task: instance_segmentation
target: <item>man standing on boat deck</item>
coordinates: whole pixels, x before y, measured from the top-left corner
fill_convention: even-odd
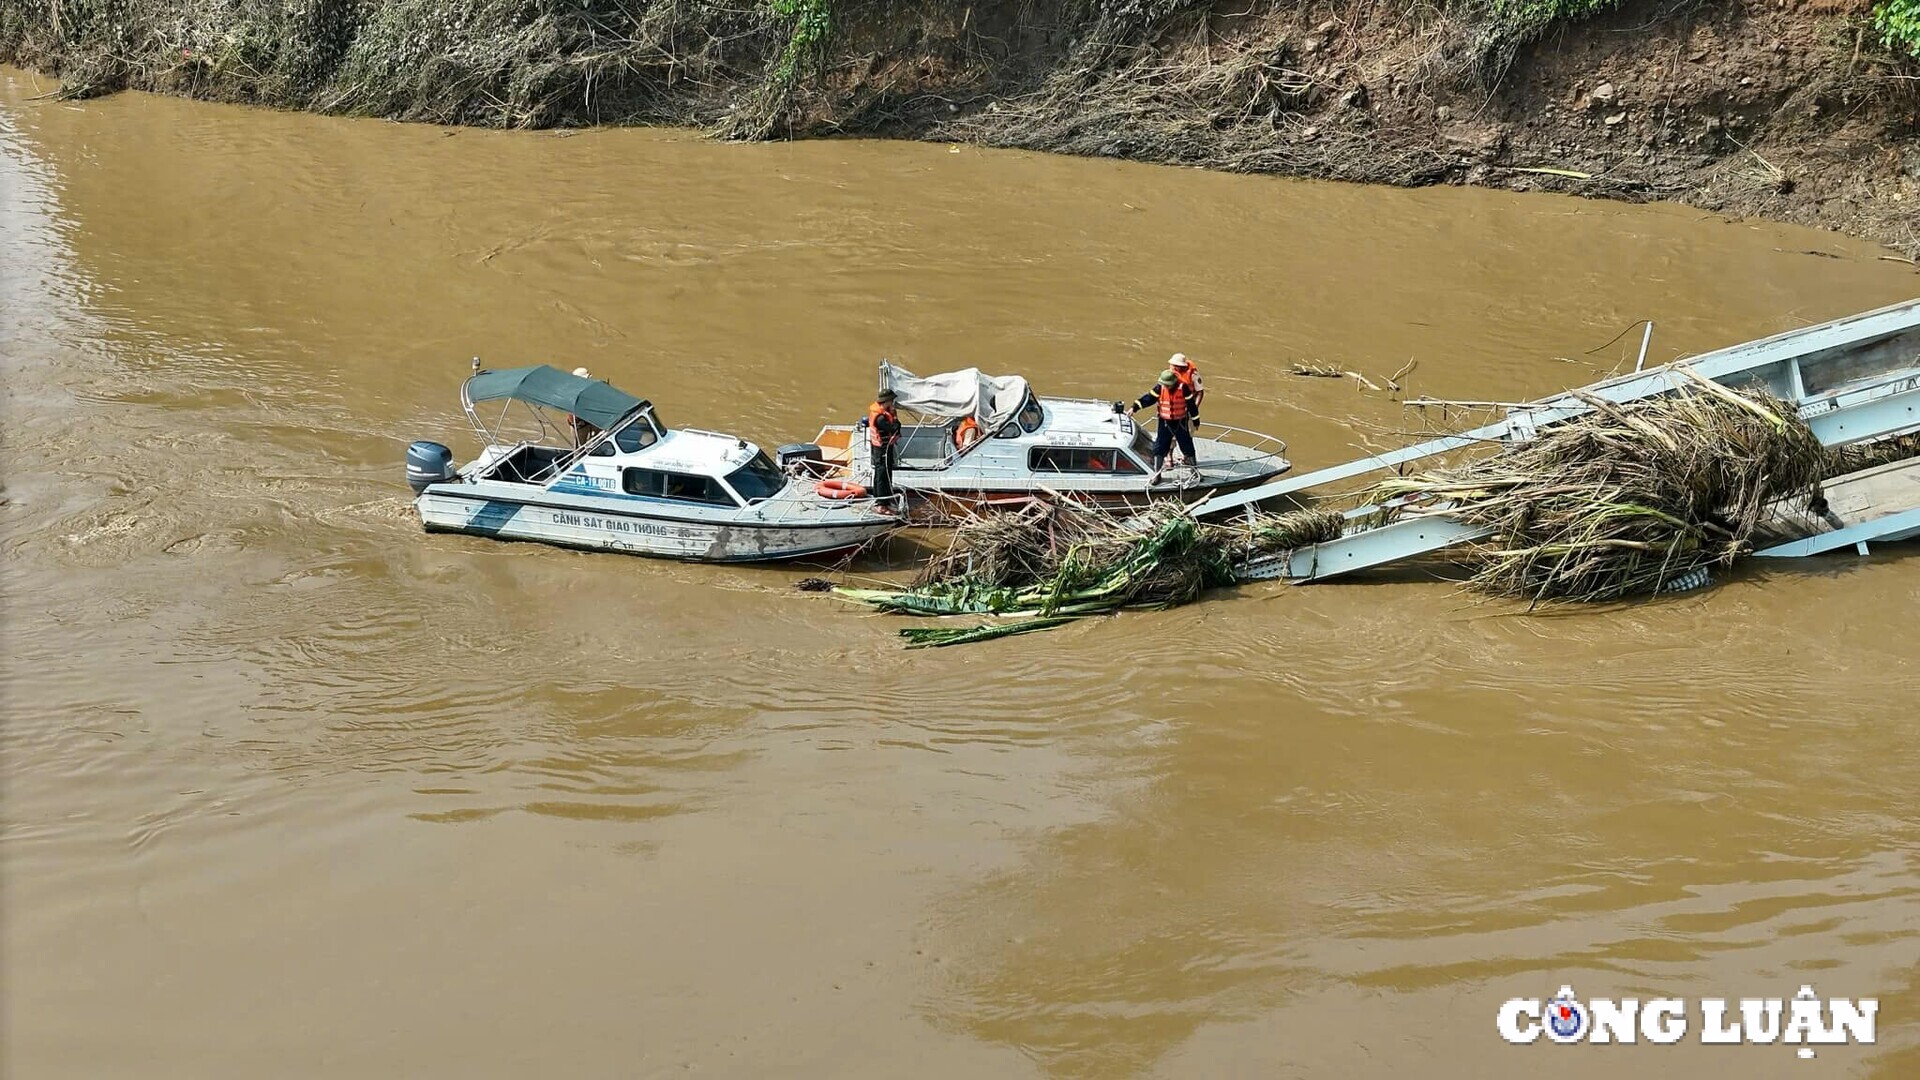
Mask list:
[[[1169,368],[1186,388],[1189,392],[1188,415],[1190,420],[1197,421],[1199,408],[1205,393],[1204,382],[1196,366],[1182,353],[1176,353],[1170,358]]]
[[[1198,466],[1189,425],[1189,418],[1192,414],[1191,390],[1182,382],[1173,370],[1167,370],[1160,375],[1155,387],[1140,397],[1131,411],[1157,406],[1158,422],[1153,450],[1153,469],[1146,483],[1149,488],[1157,483],[1164,469],[1172,445],[1176,443],[1188,462]]]
[[[576,449],[584,445],[594,437],[600,434],[600,429],[594,425],[573,415],[569,414],[568,419],[574,436]],[[591,378],[589,371],[585,366],[574,369],[573,373],[577,378]]]
[[[902,429],[895,408],[897,397],[894,391],[883,388],[869,409],[867,431],[870,448],[873,476],[870,494],[878,499],[892,496],[891,476],[895,446]]]

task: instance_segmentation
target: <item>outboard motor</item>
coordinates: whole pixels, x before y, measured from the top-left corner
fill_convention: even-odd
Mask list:
[[[454,465],[451,451],[444,445],[429,441],[417,441],[410,444],[406,454],[406,472],[408,484],[416,496],[424,492],[429,485],[455,479],[458,473]]]
[[[824,471],[825,462],[822,450],[816,443],[797,443],[780,446],[776,452],[776,463],[781,470],[790,474],[821,475]]]

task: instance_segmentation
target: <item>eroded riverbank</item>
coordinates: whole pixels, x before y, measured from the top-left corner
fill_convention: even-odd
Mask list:
[[[1638,201],[1674,201],[1732,215],[1810,224],[1876,240],[1911,260],[1920,248],[1920,58],[1882,40],[1867,3],[1489,2],[1388,7],[1345,0],[1316,5],[1129,0],[1027,0],[959,5],[824,1],[546,4],[492,0],[449,9],[412,0],[204,6],[171,1],[21,0],[0,11],[0,58],[61,76],[71,94],[90,95],[131,87],[273,106],[454,124],[519,127],[668,123],[748,138],[887,135],[1305,177],[1403,185],[1464,184]]]
[[[1575,985],[1584,994],[1879,995],[1880,1046],[1822,1049],[1816,1068],[1899,1077],[1916,1067],[1920,825],[1912,808],[1915,558],[1897,551],[1744,577],[1694,598],[1570,618],[1508,618],[1433,582],[1246,588],[1214,603],[934,654],[900,651],[891,623],[789,588],[809,571],[696,567],[419,533],[400,473],[407,439],[460,433],[456,391],[469,357],[585,364],[656,401],[669,419],[780,440],[859,410],[878,360],[1023,371],[1045,392],[1109,396],[1147,381],[1176,347],[1206,364],[1217,419],[1284,434],[1302,468],[1332,462],[1418,423],[1381,395],[1286,373],[1296,359],[1385,374],[1418,357],[1415,390],[1448,397],[1532,397],[1631,363],[1636,340],[1605,346],[1635,318],[1654,317],[1659,360],[1911,297],[1914,277],[1868,244],[1792,227],[1725,224],[1693,211],[1463,189],[1382,190],[940,146],[856,141],[730,146],[676,133],[450,131],[216,106],[133,93],[81,104],[31,100],[47,86],[8,71],[0,75],[5,625],[4,1062],[8,1076],[445,1075],[1208,1076],[1379,1072],[1475,1077],[1584,1074],[1807,1076],[1788,1048],[1506,1048],[1492,1026],[1499,1001]]]

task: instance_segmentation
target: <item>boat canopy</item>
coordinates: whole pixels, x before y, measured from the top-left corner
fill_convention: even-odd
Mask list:
[[[922,378],[903,368],[882,361],[880,368],[880,389],[892,389],[897,396],[897,404],[926,416],[949,418],[974,417],[985,429],[992,430],[1019,410],[1029,393],[1028,381],[1020,376],[989,376],[974,368]]]
[[[603,430],[611,428],[648,403],[604,382],[569,374],[547,364],[499,371],[482,371],[467,380],[464,393],[470,403],[509,399],[560,409]]]

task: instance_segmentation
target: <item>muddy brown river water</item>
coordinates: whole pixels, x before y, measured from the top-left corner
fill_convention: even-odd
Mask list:
[[[787,442],[862,408],[882,355],[924,372],[970,365],[1028,375],[1046,394],[1137,395],[1176,348],[1204,366],[1214,419],[1282,434],[1302,469],[1335,462],[1419,420],[1351,382],[1288,376],[1300,359],[1384,376],[1414,358],[1417,392],[1511,400],[1582,384],[1633,358],[1632,320],[1654,317],[1656,362],[1920,295],[1920,275],[1847,238],[1678,210],[1467,190],[1388,191],[904,143],[721,146],[679,132],[496,133],[329,119],[126,95],[77,105],[36,99],[48,82],[0,70],[0,363],[4,363],[4,1050],[7,1077],[534,1076],[1079,1077],[1920,1076],[1919,558],[1900,551],[1771,569],[1656,605],[1527,617],[1426,580],[1247,588],[1194,606],[947,651],[903,652],[893,622],[790,587],[808,568],[710,568],[420,533],[401,476],[404,443],[430,436],[470,453],[456,398],[469,358],[588,366],[658,403],[666,419]],[[1559,988],[1610,996],[1878,996],[1880,1041],[1799,1059],[1785,1046],[1507,1046],[1494,1031],[1499,1003]]]

